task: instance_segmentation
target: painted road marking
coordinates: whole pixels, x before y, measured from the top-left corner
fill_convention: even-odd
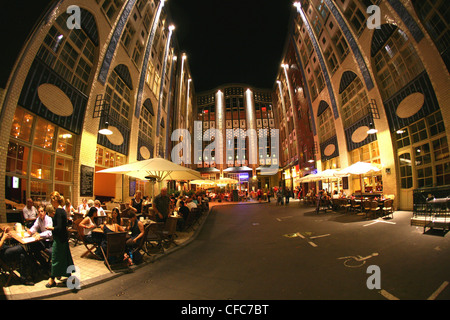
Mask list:
[[[427,300],[435,300],[440,293],[449,285],[449,283],[448,281],[444,281],[441,285]],[[389,300],[401,300],[385,290],[384,289],[378,292],[380,293],[380,294]]]
[[[397,224],[394,222],[386,221],[378,219],[376,220],[371,223],[364,225],[362,226],[364,227],[372,225],[380,222],[390,224],[395,224],[393,225]]]
[[[435,300],[438,295],[447,287],[449,283],[448,281],[444,281],[442,285],[426,300]]]
[[[281,222],[282,221],[285,219],[288,219],[293,217],[291,216],[285,216],[287,217],[277,218],[277,221]]]
[[[385,290],[383,288],[379,293],[383,296],[389,300],[400,300],[400,299],[396,297]]]
[[[304,240],[305,240],[313,247],[317,247],[319,246],[312,241],[310,239],[322,238],[323,237],[330,236],[330,234],[319,235],[317,236],[307,237],[299,232],[296,232],[296,233],[284,235],[286,237],[292,238],[299,237]]]

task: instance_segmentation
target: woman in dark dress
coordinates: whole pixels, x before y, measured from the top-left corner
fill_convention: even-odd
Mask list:
[[[74,265],[69,247],[67,227],[67,216],[66,212],[62,207],[64,203],[64,199],[58,192],[54,191],[50,196],[51,205],[55,208],[55,213],[53,219],[53,227],[48,229],[52,231],[53,237],[52,256],[51,275],[47,284],[46,285],[48,288],[56,286],[55,277],[70,277],[70,273],[68,273],[68,267]]]

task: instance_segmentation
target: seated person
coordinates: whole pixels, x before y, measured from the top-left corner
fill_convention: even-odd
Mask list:
[[[96,233],[95,233],[91,231],[97,227],[93,220],[94,215],[97,213],[97,208],[93,207],[91,207],[83,220],[80,222],[79,226],[82,230],[83,231],[86,243],[92,244],[97,243],[98,245],[101,241],[101,236],[100,236]]]
[[[112,209],[112,212],[111,212],[114,223],[115,223],[121,226],[123,225],[123,223],[119,210],[120,209],[116,207]],[[108,221],[108,220],[109,219],[105,220]]]
[[[142,222],[137,219],[136,213],[132,212],[131,211],[129,218],[129,225],[127,228],[128,231],[131,232],[130,238],[128,239],[126,243],[126,247],[127,251],[131,253],[133,250],[135,248],[138,246],[144,235],[144,226]],[[133,261],[140,261],[142,257],[138,251],[138,250],[134,252]]]
[[[186,220],[190,212],[189,208],[185,206],[184,202],[182,200],[180,203],[180,206],[178,210],[178,214],[182,217],[177,220],[177,230],[179,231],[183,230]]]
[[[83,197],[82,202],[78,207],[78,213],[83,213],[88,211],[89,209],[89,207],[87,203],[87,199]]]
[[[106,214],[104,210],[101,205],[101,202],[99,200],[95,200],[94,203],[94,205],[97,209],[97,216],[106,216]]]
[[[73,214],[75,211],[74,207],[71,205],[71,201],[69,199],[65,199],[65,204],[63,208],[66,212],[68,221],[69,220],[72,221],[73,215]]]
[[[190,211],[194,208],[197,208],[197,205],[193,202],[191,198],[189,198],[187,199],[187,203],[186,205]]]
[[[107,248],[107,239],[106,234],[111,233],[120,232],[124,232],[125,230],[123,227],[118,224],[114,218],[112,213],[107,213],[106,218],[105,225],[104,223],[101,227],[103,231],[103,238],[101,241],[100,245],[103,249],[103,250],[106,254]],[[116,208],[118,213],[118,211],[117,207],[113,209],[113,212]],[[100,256],[101,256],[100,252],[96,253]]]
[[[43,206],[38,206],[38,217],[32,227],[27,231],[28,235],[32,236],[38,241],[30,244],[30,251],[33,257],[38,261],[42,268],[46,271],[50,271],[50,261],[47,262],[41,254],[41,251],[45,251],[51,258],[52,241],[53,243],[52,231],[47,229],[49,227],[53,227],[53,219],[45,213]]]
[[[9,226],[4,231],[0,239],[0,257],[1,261],[11,267],[16,264],[18,264],[18,269],[20,276],[19,280],[25,285],[34,285],[34,283],[30,280],[31,276],[31,271],[26,267],[32,265],[32,261],[28,257],[24,248],[19,244],[13,245],[9,245],[5,244],[6,240],[11,238]]]
[[[37,209],[35,208],[33,204],[33,201],[30,197],[27,201],[26,205],[23,209],[23,216],[25,225],[29,228],[32,226],[38,215]]]
[[[121,217],[128,218],[130,218],[130,214],[133,213],[135,213],[134,208],[129,204],[131,203],[125,203],[125,208],[121,213]]]

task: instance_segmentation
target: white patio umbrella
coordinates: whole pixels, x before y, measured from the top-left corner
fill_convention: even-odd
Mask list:
[[[361,191],[362,194],[363,192],[363,186],[362,175],[367,174],[381,171],[382,170],[375,165],[370,163],[362,162],[357,162],[348,167],[337,172],[336,173],[337,176],[360,175]]]
[[[119,166],[102,170],[96,173],[104,173],[123,174],[132,175],[136,177],[140,177],[144,178],[148,176],[153,177],[159,182],[173,178],[172,180],[178,180],[176,175],[180,172],[188,172],[192,173],[195,177],[195,179],[201,179],[200,174],[196,175],[193,170],[174,163],[168,160],[161,158],[154,158],[145,160]]]
[[[203,185],[214,185],[215,183],[214,181],[210,180],[194,180],[189,182],[190,184]]]
[[[216,181],[215,180],[216,185],[220,185],[237,184],[238,182],[238,180],[229,178],[222,178],[220,179]]]
[[[161,158],[152,158],[150,159],[136,162],[115,167],[102,170],[96,172],[99,173],[124,174],[140,179],[154,178],[156,182],[160,183],[165,180],[185,180],[202,179],[200,174],[193,170],[174,163],[168,160]],[[152,195],[153,197],[154,188],[152,188]]]

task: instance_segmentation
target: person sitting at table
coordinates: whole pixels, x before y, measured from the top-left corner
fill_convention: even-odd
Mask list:
[[[98,212],[96,207],[91,207],[85,217],[80,223],[79,225],[83,230],[85,238],[85,241],[90,244],[94,244],[95,243],[99,244],[101,241],[101,237],[91,231],[97,227],[93,220],[94,215]]]
[[[87,202],[87,200],[88,199],[84,198],[83,197],[82,202],[78,207],[78,213],[83,213],[83,211],[87,212],[89,209]]]
[[[192,209],[197,208],[197,204],[195,204],[195,202],[191,199],[193,198],[188,198],[186,201],[186,205],[189,210],[192,211]]]
[[[33,204],[33,201],[30,197],[27,201],[26,206],[22,209],[25,226],[29,228],[32,226],[38,215],[38,213],[36,208]]]
[[[105,253],[106,253],[107,247],[107,236],[106,236],[108,233],[123,232],[126,230],[116,222],[116,220],[113,215],[114,209],[117,209],[117,213],[118,212],[118,208],[114,208],[111,213],[107,213],[106,218],[105,224],[101,225],[101,229],[103,230],[103,237],[101,241],[100,245]],[[98,255],[101,256],[100,252],[98,252]]]
[[[106,214],[102,206],[100,201],[99,200],[95,200],[94,203],[94,205],[97,210],[97,216],[106,216]]]
[[[13,238],[10,233],[11,231],[9,227],[6,227],[3,231],[3,233],[0,239],[0,257],[1,261],[9,266],[17,264],[18,266],[18,270],[20,275],[19,279],[22,284],[31,286],[35,284],[31,280],[31,273],[27,267],[32,265],[30,259],[22,245],[18,244],[13,245],[5,244],[5,240]]]
[[[50,230],[53,225],[53,219],[48,215],[46,213],[42,205],[38,207],[38,217],[33,225],[27,232],[29,236],[33,236],[37,241],[30,244],[30,250],[31,254],[39,263],[43,271],[49,271],[51,267],[50,262],[52,260],[46,261],[45,258],[42,256],[41,251],[45,251],[51,258],[51,253],[53,238],[52,231]]]
[[[121,226],[123,225],[123,223],[119,209],[120,208],[114,207],[111,212],[114,223],[115,223]]]
[[[175,208],[179,208],[181,203],[183,200],[183,196],[180,195],[177,199],[176,203]]]
[[[72,221],[73,219],[73,214],[75,211],[74,207],[71,204],[71,203],[70,199],[65,199],[65,206],[64,204],[63,208],[66,212],[68,220]]]
[[[130,217],[130,214],[134,212],[135,214],[135,209],[131,206],[130,202],[126,203],[125,204],[125,208],[121,213],[121,217],[128,218]]]
[[[178,210],[178,214],[181,218],[180,217],[177,221],[177,230],[179,231],[183,230],[186,220],[190,212],[189,208],[185,205],[184,201],[180,201],[180,206]]]
[[[127,227],[127,231],[131,232],[130,237],[127,241],[126,244],[127,251],[134,262],[141,261],[142,257],[138,251],[134,252],[134,255],[131,255],[131,251],[138,246],[141,239],[144,235],[144,226],[142,222],[137,219],[137,214],[131,211],[129,219],[129,226]]]

